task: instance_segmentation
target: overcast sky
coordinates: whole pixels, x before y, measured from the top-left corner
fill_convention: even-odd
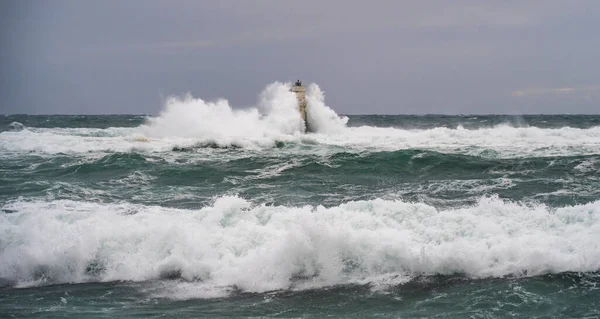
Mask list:
[[[600,113],[600,0],[487,1],[475,0],[402,1],[270,0],[207,1],[135,0],[113,1],[5,0],[0,2],[0,113],[85,114],[121,113],[157,114],[164,96],[189,93],[203,99],[227,98],[235,108],[254,105],[260,92],[270,82],[302,80],[319,84],[326,94],[326,103],[340,114],[506,113],[511,114],[554,113]]]

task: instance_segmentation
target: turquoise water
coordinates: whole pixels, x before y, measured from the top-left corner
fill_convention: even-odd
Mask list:
[[[193,124],[173,115],[171,108],[154,118],[132,115],[98,116],[34,116],[18,115],[0,116],[0,313],[7,317],[67,317],[90,318],[121,317],[251,317],[310,318],[339,317],[424,318],[502,318],[506,317],[551,318],[594,318],[600,315],[600,173],[600,116],[349,116],[346,124],[336,122],[312,135],[286,130],[287,119],[272,120],[219,113],[222,122]],[[204,108],[200,101],[177,101],[173,104]]]

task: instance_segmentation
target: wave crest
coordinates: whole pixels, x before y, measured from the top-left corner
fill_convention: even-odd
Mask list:
[[[17,201],[3,206],[8,213],[0,215],[0,230],[4,237],[0,254],[0,279],[22,285],[71,282],[184,278],[205,287],[235,287],[241,291],[252,292],[343,284],[376,282],[380,278],[408,278],[419,275],[460,274],[475,278],[534,275],[572,271],[587,272],[600,270],[600,201],[583,205],[552,209],[542,205],[535,206],[503,201],[497,198],[482,198],[476,206],[441,211],[425,204],[383,200],[359,201],[328,208],[321,206],[292,207],[257,205],[237,197],[219,197],[212,206],[196,210],[188,210],[128,204],[102,204],[68,201],[37,202]]]

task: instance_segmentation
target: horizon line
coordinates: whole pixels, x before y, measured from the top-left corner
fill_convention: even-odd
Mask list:
[[[528,116],[551,115],[555,116],[564,115],[591,116],[600,116],[600,113],[454,113],[456,114],[448,113],[393,113],[355,113],[351,114],[337,114],[340,116]],[[34,114],[22,113],[16,113],[6,114],[0,113],[0,115],[5,117],[10,116],[158,116],[161,114],[127,113],[112,113],[98,114],[92,113],[88,114],[82,113],[56,113],[52,114],[46,113],[38,113]]]

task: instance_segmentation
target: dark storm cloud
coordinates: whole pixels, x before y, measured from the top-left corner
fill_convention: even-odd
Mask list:
[[[596,30],[600,29],[600,1],[371,1],[134,1],[5,1],[1,3],[0,113],[155,113],[160,109],[161,96],[189,92],[204,99],[226,97],[235,107],[253,105],[259,90],[272,81],[291,81],[297,78],[320,84],[327,94],[327,104],[341,113],[597,113],[600,99],[600,67],[597,61],[600,51]]]

